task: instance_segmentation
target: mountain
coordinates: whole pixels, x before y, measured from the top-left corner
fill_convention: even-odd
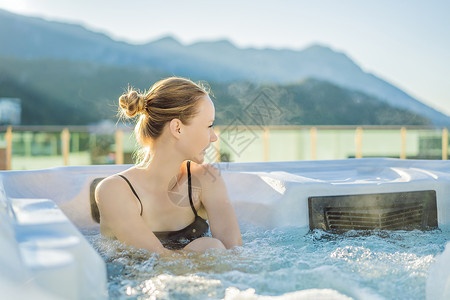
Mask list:
[[[0,57],[0,96],[5,97],[17,97],[22,99],[22,123],[28,125],[38,124],[43,125],[84,125],[97,122],[104,119],[117,119],[118,98],[126,89],[130,85],[143,89],[147,89],[150,82],[154,82],[169,75],[150,68],[130,68],[102,65],[89,62],[74,62],[66,60],[56,60],[44,59],[24,60]]]
[[[450,125],[449,117],[425,105],[391,84],[371,74],[365,72],[347,56],[324,46],[314,45],[300,51],[268,49],[239,49],[227,40],[208,42],[200,42],[189,45],[183,45],[173,38],[168,37],[140,45],[133,45],[114,40],[103,34],[92,32],[78,25],[47,21],[42,19],[17,15],[0,9],[0,38],[3,42],[0,46],[0,56],[24,59],[62,59],[102,64],[119,67],[148,67],[163,73],[172,74],[211,81],[229,83],[235,81],[247,81],[258,83],[292,84],[310,78],[328,81],[339,86],[371,95],[395,107],[405,109],[430,119],[436,125]]]
[[[144,68],[108,66],[89,62],[78,62],[44,59],[24,60],[8,58],[0,58],[0,95],[7,97],[17,97],[22,99],[22,124],[79,125],[94,123],[104,119],[117,120],[118,97],[122,94],[129,84],[140,90],[148,89],[150,83],[171,75],[151,68]],[[213,98],[216,108],[216,124],[224,126],[233,125],[373,125],[429,125],[429,120],[411,112],[393,107],[361,92],[346,89],[325,81],[308,79],[301,82],[286,85],[276,84],[257,84],[243,81],[230,83],[210,82]]]
[[[403,109],[395,108],[369,95],[337,86],[329,82],[312,79],[307,79],[297,83],[284,85],[266,84],[259,85],[247,82],[236,82],[229,84],[213,84],[212,86],[215,96],[218,124],[222,125],[233,125],[241,123],[251,125],[344,125],[430,125],[430,121],[426,118]]]

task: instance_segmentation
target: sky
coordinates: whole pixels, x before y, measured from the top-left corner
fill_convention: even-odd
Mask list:
[[[300,50],[313,44],[320,44],[346,54],[365,71],[373,74],[395,85],[420,101],[450,116],[450,11],[450,1],[446,0],[264,0],[257,1],[243,0],[230,0],[224,1],[210,0],[174,1],[131,0],[0,0],[0,8],[24,15],[36,16],[51,20],[80,24],[91,30],[107,34],[114,39],[136,44],[145,43],[169,35],[174,37],[184,44],[190,44],[199,41],[208,41],[227,39],[240,48],[267,48]]]

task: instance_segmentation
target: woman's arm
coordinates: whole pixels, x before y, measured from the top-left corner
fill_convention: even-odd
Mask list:
[[[173,252],[165,248],[144,221],[140,215],[140,208],[134,200],[134,196],[129,188],[123,180],[116,176],[105,178],[97,187],[95,193],[100,215],[101,228],[106,228],[120,241],[135,248],[144,249],[162,254],[169,254]]]
[[[201,169],[196,172],[199,176],[202,190],[201,200],[207,213],[211,230],[212,236],[220,240],[225,246],[228,249],[238,246],[242,246],[242,240],[238,222],[233,208],[229,199],[227,189],[219,169],[209,164],[205,164],[203,165],[198,165],[197,168],[204,168],[206,169]]]

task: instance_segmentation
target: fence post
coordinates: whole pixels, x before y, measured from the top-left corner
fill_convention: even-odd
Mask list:
[[[442,131],[442,160],[447,160],[448,158],[448,129],[444,127]]]
[[[407,131],[405,127],[401,127],[400,131],[401,137],[401,146],[400,159],[406,159],[406,135]]]
[[[311,154],[311,160],[316,160],[317,158],[317,128],[315,127],[311,127],[310,132],[310,136],[311,150],[310,148]]]
[[[356,150],[355,157],[358,158],[362,158],[362,143],[363,131],[362,127],[358,127],[356,128],[355,137],[355,142]]]
[[[115,133],[115,163],[118,164],[123,164],[124,162],[123,143],[123,132],[121,129],[117,129]]]
[[[12,131],[12,126],[8,126],[5,134],[6,146],[6,160],[5,169],[7,170],[11,170],[12,166],[12,140],[13,136]]]
[[[263,151],[264,161],[269,161],[269,130],[266,125],[263,129]]]
[[[67,166],[69,165],[69,160],[70,142],[70,133],[68,129],[69,128],[64,128],[61,133],[62,151],[64,165]]]

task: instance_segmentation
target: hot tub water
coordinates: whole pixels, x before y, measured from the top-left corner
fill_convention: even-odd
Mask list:
[[[311,289],[331,289],[354,299],[425,299],[425,290],[429,267],[439,253],[443,252],[446,243],[450,238],[450,227],[425,232],[419,231],[394,231],[362,232],[350,231],[343,235],[337,235],[318,230],[309,233],[304,227],[286,227],[268,230],[248,225],[241,225],[244,247],[223,252],[211,250],[204,254],[175,255],[167,258],[159,258],[155,255],[145,251],[128,248],[118,242],[103,238],[96,232],[85,232],[85,236],[99,252],[107,263],[109,295],[111,299],[199,299],[235,299],[236,290],[238,295],[254,295],[275,296]]]
[[[0,276],[0,287],[21,300],[29,294],[22,287],[24,282],[34,285],[33,295],[38,299],[36,291],[40,291],[43,299],[49,299],[48,295],[70,299],[106,299],[106,278],[110,299],[267,299],[272,296],[293,299],[349,299],[450,299],[450,161],[430,161],[369,158],[330,161],[269,162],[265,163],[218,163],[243,232],[244,247],[220,253],[192,254],[161,259],[144,251],[132,250],[100,236],[90,208],[92,182],[96,180],[122,171],[130,167],[126,165],[63,167],[43,170],[0,172],[0,241],[0,268],[9,270]],[[433,190],[436,194],[436,211],[439,230],[379,232],[372,234],[362,234],[351,231],[342,236],[318,230],[308,233],[310,219],[307,200],[312,197],[327,197],[412,192]],[[71,256],[70,265],[59,262],[50,254],[56,251]],[[67,272],[76,279],[67,281]],[[89,242],[78,232],[82,231]]]

